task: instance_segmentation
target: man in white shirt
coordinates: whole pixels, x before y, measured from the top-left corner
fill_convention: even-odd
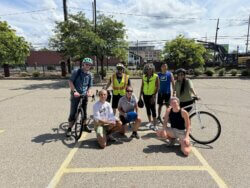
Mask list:
[[[106,101],[107,97],[107,91],[103,89],[99,92],[99,101],[96,102],[93,107],[93,111],[95,123],[95,129],[99,146],[103,149],[106,147],[108,139],[109,140],[113,140],[112,136],[111,135],[112,133],[120,131],[122,127],[122,125],[121,121],[117,120],[115,116],[114,115],[111,105]]]

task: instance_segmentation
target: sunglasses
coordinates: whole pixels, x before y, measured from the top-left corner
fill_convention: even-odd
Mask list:
[[[133,90],[126,90],[126,92],[131,92],[132,94]]]

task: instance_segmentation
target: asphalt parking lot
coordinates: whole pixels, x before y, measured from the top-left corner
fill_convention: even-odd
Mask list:
[[[201,108],[215,114],[221,122],[222,128],[222,134],[217,141],[209,145],[194,144],[193,149],[189,157],[184,157],[179,150],[179,146],[169,147],[162,141],[157,139],[153,131],[149,130],[143,125],[140,129],[141,140],[132,140],[124,138],[122,143],[112,144],[103,150],[97,147],[95,139],[95,133],[83,134],[81,139],[76,145],[74,139],[65,139],[64,132],[67,125],[67,120],[69,109],[69,89],[65,80],[0,80],[0,178],[0,187],[125,187],[227,187],[248,188],[250,183],[250,168],[249,164],[250,154],[249,146],[250,142],[250,132],[248,127],[250,120],[250,79],[198,79],[193,81],[198,94],[202,98],[200,102]],[[135,92],[138,97],[141,80],[131,80]],[[140,110],[143,123],[147,121],[145,108]],[[92,108],[93,102],[89,102],[88,114],[92,114]],[[94,87],[95,91],[101,87]],[[131,132],[126,134],[129,138]]]

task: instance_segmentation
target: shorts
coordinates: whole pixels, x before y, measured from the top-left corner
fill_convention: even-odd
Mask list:
[[[184,139],[186,135],[186,131],[185,130],[181,130],[174,128],[168,127],[167,126],[166,131],[170,133],[172,137],[173,136],[175,138],[180,138],[178,139],[183,140]]]
[[[158,97],[157,102],[158,105],[163,105],[163,103],[167,105],[169,105],[170,93],[158,93]]]
[[[124,125],[131,122],[135,121],[136,119],[129,120],[123,116],[121,114],[119,117],[122,123],[122,125]]]
[[[118,103],[120,99],[122,96],[120,95],[113,95],[112,98],[112,108],[117,109],[118,107]]]

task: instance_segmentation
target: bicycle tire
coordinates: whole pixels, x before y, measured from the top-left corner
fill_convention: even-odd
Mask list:
[[[200,122],[198,118],[196,113],[191,114],[190,117],[191,125],[191,129],[190,138],[196,142],[202,144],[208,144],[212,143],[218,139],[221,133],[221,125],[218,119],[212,114],[208,112],[204,111],[201,111],[199,112],[201,121],[202,121],[202,125],[197,125],[201,123]],[[207,121],[207,125],[203,124],[203,123]]]
[[[74,136],[76,140],[79,140],[82,134],[83,128],[83,111],[81,110],[80,109],[77,113],[74,125]]]

